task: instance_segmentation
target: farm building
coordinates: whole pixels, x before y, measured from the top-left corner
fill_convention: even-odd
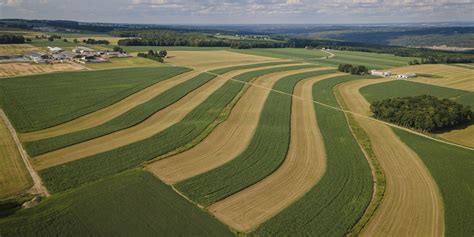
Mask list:
[[[85,47],[80,46],[75,48],[72,51],[72,52],[77,53],[83,54],[95,52],[93,51],[95,50]]]
[[[50,58],[49,55],[44,54],[36,52],[28,52],[30,53],[26,53],[24,56],[33,61],[36,63],[48,63]]]
[[[370,74],[376,76],[388,77],[392,75],[393,74],[389,71],[382,71],[372,70],[371,69]]]
[[[54,60],[61,61],[69,61],[73,59],[77,56],[77,54],[72,52],[65,51],[63,52],[62,52],[54,54],[51,55]]]
[[[410,78],[415,78],[417,75],[414,73],[403,73],[405,74],[400,74],[396,77],[399,78],[405,79]]]
[[[118,57],[116,58],[130,57],[130,55],[126,53],[117,52],[113,52],[109,51],[104,53],[110,58],[113,58]]]
[[[47,47],[51,53],[56,54],[54,53],[59,53],[65,51],[65,50],[59,47],[51,47],[49,46]]]

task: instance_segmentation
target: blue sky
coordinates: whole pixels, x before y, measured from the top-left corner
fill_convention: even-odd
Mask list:
[[[458,21],[474,21],[474,0],[351,0],[347,1],[339,0],[210,0],[60,0],[0,0],[0,18],[55,19],[102,22],[141,23],[164,24],[244,24],[267,23],[303,23],[307,24],[370,23],[413,22]]]

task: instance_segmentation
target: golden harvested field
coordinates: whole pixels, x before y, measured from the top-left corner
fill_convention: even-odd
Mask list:
[[[146,102],[167,90],[188,80],[199,74],[200,72],[192,71],[177,76],[168,80],[160,82],[134,94],[108,107],[96,111],[78,118],[69,122],[53,127],[30,133],[20,134],[20,138],[23,142],[43,139],[69,133],[86,129],[97,126],[117,117],[122,114],[135,107]]]
[[[255,70],[276,67],[274,66],[264,67],[233,71],[211,81],[190,93],[175,103],[156,113],[138,125],[81,143],[38,156],[32,159],[33,166],[39,170],[65,163],[99,153],[107,151],[135,142],[148,138],[162,131],[183,119],[187,114],[200,104],[210,95],[219,88],[226,82],[233,77],[242,73]]]
[[[7,45],[0,45],[0,55],[10,55],[21,54],[32,51],[36,51],[39,49],[29,44],[9,44]]]
[[[232,110],[229,118],[218,126],[200,143],[191,149],[168,158],[156,162],[148,166],[148,169],[166,183],[171,184],[178,182],[197,175],[218,167],[230,161],[235,158],[246,149],[253,136],[259,120],[261,111],[270,92],[270,90],[263,88],[272,88],[274,84],[281,78],[290,75],[310,71],[316,71],[312,68],[310,69],[302,69],[268,74],[257,78],[253,84],[258,86],[251,86],[245,93]],[[324,68],[318,68],[320,71]]]
[[[436,183],[423,163],[416,153],[403,143],[387,125],[359,116],[355,116],[356,121],[367,133],[372,144],[373,150],[385,173],[386,179],[386,190],[382,202],[374,215],[362,231],[361,236],[444,236],[444,211],[442,198]],[[369,104],[359,92],[360,88],[368,85],[388,81],[385,79],[371,79],[348,82],[337,87],[344,102],[351,111],[364,115],[369,115]]]
[[[250,55],[226,51],[169,51],[168,54],[168,58],[165,59],[166,62],[173,64],[192,68],[201,70],[208,69],[210,67],[217,68],[221,68],[229,66],[236,66],[242,64],[249,64],[262,62],[279,61],[278,59],[266,57]]]
[[[474,125],[471,125],[467,127],[462,129],[456,129],[446,132],[435,135],[445,140],[453,142],[459,144],[474,148]]]
[[[441,86],[457,89],[465,90],[474,91],[474,70],[441,64],[426,64],[424,65],[416,65],[397,68],[391,69],[391,71],[398,74],[401,73],[413,73],[429,75],[433,75],[436,77],[427,77],[422,75],[416,78],[408,80]]]
[[[5,122],[0,117],[0,199],[8,197],[14,195],[19,194],[23,192],[33,185],[32,180],[24,163],[16,145]]]
[[[303,80],[297,84],[294,94],[305,99],[294,98],[293,101],[291,123],[291,138],[289,150],[286,159],[279,169],[269,176],[246,189],[210,206],[209,210],[222,221],[236,230],[246,232],[251,230],[275,215],[301,197],[315,185],[324,174],[326,167],[326,156],[323,139],[317,125],[316,116],[312,99],[312,87],[315,82],[336,76],[341,75],[340,73],[336,73]]]
[[[0,65],[0,77],[5,77],[18,76],[35,74],[46,73],[58,72],[63,71],[73,71],[84,70],[85,68],[81,65],[74,63],[50,64],[41,64],[19,63],[5,63]]]
[[[130,67],[160,67],[164,66],[163,64],[156,61],[144,58],[138,57],[130,57],[128,58],[114,58],[110,59],[110,62],[99,63],[91,64],[87,64],[85,65],[87,68],[100,70],[101,69],[125,68]]]

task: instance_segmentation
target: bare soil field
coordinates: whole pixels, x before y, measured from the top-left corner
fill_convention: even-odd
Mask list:
[[[279,169],[269,176],[246,189],[210,206],[209,210],[222,221],[237,231],[247,232],[269,219],[301,197],[315,185],[324,174],[326,167],[326,156],[323,139],[317,125],[316,115],[312,99],[312,87],[315,82],[343,74],[339,73],[335,73],[303,80],[297,84],[294,94],[305,99],[295,98],[293,100],[291,124],[291,138],[289,150],[286,159]]]
[[[32,51],[39,50],[39,49],[31,45],[27,44],[9,44],[5,45],[0,45],[0,55],[10,55],[21,54]]]
[[[58,72],[63,71],[73,71],[84,70],[85,68],[81,65],[74,63],[50,64],[41,64],[19,63],[5,63],[0,65],[0,77],[5,77],[18,76],[35,74],[44,73]]]
[[[427,64],[423,65],[419,65],[409,66],[391,69],[391,71],[398,74],[401,73],[415,73],[420,75],[416,78],[412,79],[407,79],[413,81],[430,84],[452,88],[456,89],[474,91],[474,71],[469,69],[441,64]]]
[[[369,136],[375,154],[385,172],[386,180],[386,189],[383,200],[375,214],[362,231],[361,236],[444,236],[444,211],[442,198],[436,183],[423,163],[416,153],[403,143],[387,125],[359,116],[355,116],[356,120]],[[387,79],[350,81],[337,87],[344,100],[344,102],[351,111],[364,115],[369,116],[369,104],[359,92],[360,88],[374,83],[387,81]]]
[[[263,62],[281,61],[281,59],[250,55],[226,51],[170,51],[165,61],[172,64],[177,65],[188,67],[200,70],[209,70],[209,67],[220,68],[231,66],[236,66],[242,64],[247,64]]]
[[[183,119],[187,114],[200,104],[210,95],[219,88],[226,82],[233,77],[242,73],[255,70],[276,67],[274,66],[264,67],[233,71],[222,76],[214,79],[190,93],[174,104],[156,113],[143,122],[136,126],[109,134],[104,136],[71,146],[48,153],[33,158],[32,162],[36,169],[41,170],[49,167],[79,159],[99,153],[107,151],[135,142],[148,138],[162,131]]]
[[[0,188],[0,199],[2,199],[14,195],[19,194],[25,191],[34,184],[24,163],[14,140],[4,120],[0,117]]]
[[[271,90],[264,88],[271,88],[279,79],[289,75],[310,71],[323,70],[327,68],[305,69],[294,70],[269,74],[258,78],[252,83],[257,86],[251,86],[245,93],[232,110],[228,119],[213,130],[212,133],[196,146],[189,150],[156,162],[146,167],[166,183],[172,184],[216,168],[226,163],[235,158],[246,149],[252,138],[260,117],[260,113]]]
[[[146,102],[167,90],[188,80],[199,74],[199,72],[193,71],[176,76],[168,80],[160,82],[134,94],[110,106],[78,118],[69,122],[60,125],[35,132],[20,134],[20,139],[24,142],[38,140],[82,130],[97,126],[106,122],[122,114],[138,105],[142,104]]]

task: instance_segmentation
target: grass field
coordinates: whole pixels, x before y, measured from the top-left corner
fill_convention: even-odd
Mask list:
[[[330,56],[330,54],[319,50],[310,50],[299,48],[276,48],[274,49],[240,49],[242,50],[234,49],[230,49],[230,51],[246,54],[256,55],[261,56],[279,58],[286,59],[303,60],[307,60],[325,57]]]
[[[207,206],[215,202],[223,199],[257,182],[270,174],[279,167],[285,158],[287,152],[290,139],[290,125],[292,97],[275,92],[271,92],[262,111],[259,123],[250,144],[245,151],[236,158],[220,167],[189,179],[174,185],[184,194],[202,205]],[[308,72],[289,76],[282,78],[274,85],[273,89],[292,94],[295,86],[298,81],[311,77],[335,72],[335,70],[326,70],[322,71]]]
[[[176,46],[119,46],[122,48],[127,52],[131,53],[142,52],[147,52],[148,50],[161,51],[159,50],[176,51],[213,51],[230,49],[227,47],[196,47]],[[105,47],[112,49],[114,47],[113,45],[109,45]]]
[[[344,114],[339,111],[315,104],[316,113],[319,127],[323,136],[327,155],[327,171],[317,185],[296,202],[263,224],[251,234],[257,236],[286,236],[296,233],[309,236],[342,236],[347,233],[363,214],[371,198],[372,192],[372,181],[370,168],[363,154],[348,127]],[[339,83],[362,78],[355,76],[340,76],[317,82],[313,88],[313,99],[332,106],[339,107],[335,97],[332,92],[332,88]]]
[[[5,236],[82,236],[86,235],[103,236],[113,235],[118,236],[218,236],[232,236],[231,232],[223,225],[206,213],[180,196],[167,186],[147,172],[132,170],[76,190],[60,194],[44,201],[38,206],[31,209],[21,210],[13,215],[0,220],[0,235]]]
[[[21,132],[28,132],[42,129],[63,123],[96,110],[110,105],[157,82],[171,78],[188,70],[181,67],[163,67],[159,68],[141,68],[109,70],[85,72],[75,72],[48,74],[20,77],[0,80],[1,105],[17,130]]]
[[[40,175],[48,188],[53,193],[76,187],[82,184],[106,177],[137,165],[172,151],[189,143],[206,130],[209,125],[218,118],[221,113],[225,108],[243,88],[244,84],[233,81],[228,81],[185,117],[178,123],[151,137],[116,149],[71,162],[60,166],[53,167],[40,171]],[[264,75],[269,73],[301,68],[312,67],[307,65],[292,66],[267,69],[254,71],[242,74],[239,78],[245,81],[249,81],[257,76]]]
[[[118,68],[139,67],[158,67],[165,66],[165,64],[160,63],[156,61],[144,58],[138,57],[130,57],[128,58],[114,58],[110,59],[110,62],[102,63],[88,64],[84,65],[88,68],[93,69],[105,69]]]
[[[472,151],[437,142],[397,129],[393,129],[400,139],[418,154],[430,171],[433,177],[437,183],[443,197],[445,222],[445,236],[470,236],[474,231],[474,227],[473,223],[474,217],[474,177],[472,173],[474,169],[474,164],[472,159],[474,156],[474,152]]]
[[[336,67],[340,64],[344,64],[363,65],[371,69],[383,69],[408,65],[408,62],[415,59],[410,57],[401,57],[393,55],[387,54],[382,54],[362,52],[350,51],[338,51],[332,50],[331,52],[335,54],[335,57],[327,59],[322,59],[310,60],[324,65],[332,66]]]
[[[474,108],[474,98],[473,100],[474,93],[467,91],[431,85],[420,83],[404,80],[395,80],[384,83],[380,83],[363,87],[360,91],[369,102],[373,102],[390,98],[402,97],[411,96],[417,96],[426,94],[435,96],[441,98],[451,98],[455,101],[462,104],[471,106],[471,108]]]
[[[33,185],[32,180],[26,168],[21,156],[15,143],[4,121],[0,117],[0,200],[7,197],[14,195],[19,194],[27,189]]]

